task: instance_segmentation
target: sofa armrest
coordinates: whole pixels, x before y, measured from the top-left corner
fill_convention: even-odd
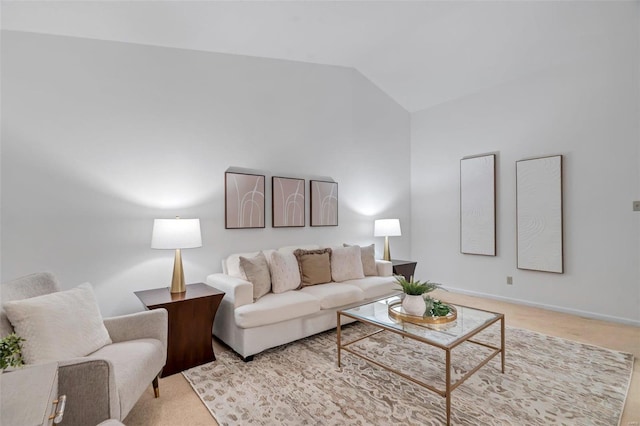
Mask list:
[[[58,375],[58,383],[59,395],[67,395],[67,400],[64,418],[61,425],[66,426],[76,426],[95,425],[107,419],[112,418],[120,419],[120,404],[116,386],[114,368],[111,362],[103,359],[79,358],[75,358],[59,362]]]
[[[168,314],[167,310],[163,308],[159,308],[137,313],[104,319],[104,324],[111,338],[114,343],[146,338],[154,338],[162,342],[165,352],[167,347],[168,323]]]
[[[378,276],[392,276],[393,269],[391,261],[382,260],[376,259],[376,265]]]
[[[245,280],[221,273],[210,274],[206,279],[207,283],[217,288],[225,293],[224,298],[233,304],[234,308],[253,303],[253,284]]]

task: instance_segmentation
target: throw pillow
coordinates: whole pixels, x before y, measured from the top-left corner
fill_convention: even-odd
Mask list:
[[[261,252],[253,258],[247,258],[240,255],[240,267],[249,282],[250,281],[253,285],[253,296],[255,302],[258,299],[271,291],[271,279],[268,265],[264,254]]]
[[[354,246],[350,247],[339,247],[332,250],[331,261],[331,273],[333,281],[337,282],[341,282],[354,279],[364,278],[363,268],[359,246]]]
[[[288,252],[274,251],[271,256],[271,271],[272,291],[276,294],[299,288],[301,283],[301,278],[297,259],[292,252]]]
[[[375,244],[372,244],[368,246],[360,246],[361,254],[361,258],[363,270],[365,276],[376,276],[378,275],[376,263],[375,258]],[[345,247],[349,247],[352,245],[344,244]]]
[[[95,296],[88,282],[70,290],[57,292],[31,298],[6,302],[3,307],[9,320],[15,329],[16,334],[24,338],[22,355],[26,364],[34,364],[58,361],[76,357],[86,356],[112,342],[104,323]]]
[[[299,249],[293,252],[298,262],[302,287],[331,282],[331,264],[330,266],[331,251],[330,247],[325,249],[311,250],[305,250]]]

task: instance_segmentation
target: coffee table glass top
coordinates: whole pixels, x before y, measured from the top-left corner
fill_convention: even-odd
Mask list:
[[[399,295],[387,298],[340,311],[341,313],[370,323],[399,331],[428,342],[447,347],[454,345],[467,336],[486,324],[495,321],[504,315],[498,313],[490,312],[453,304],[457,312],[457,317],[453,322],[442,324],[416,324],[391,318],[388,313],[388,305],[401,299]]]

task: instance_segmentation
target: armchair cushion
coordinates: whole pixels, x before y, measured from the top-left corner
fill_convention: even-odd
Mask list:
[[[58,282],[52,274],[47,272],[41,272],[32,274],[4,283],[0,286],[1,294],[0,301],[6,302],[14,300],[24,299],[60,291],[60,287]],[[0,311],[0,338],[15,332],[9,321],[3,308]]]
[[[106,346],[89,355],[87,359],[107,360],[112,364],[119,404],[118,411],[122,419],[130,412],[140,396],[149,386],[148,378],[154,378],[165,364],[166,358],[165,352],[161,342],[156,339],[140,339],[116,343]],[[144,360],[144,362],[132,362],[132,360]]]
[[[105,327],[94,295],[90,283],[85,283],[71,290],[56,292],[26,299],[10,301],[4,304],[4,309],[8,318],[18,335],[25,339],[23,343],[23,356],[25,363],[30,364],[58,361],[70,358],[85,356],[107,345],[113,343]]]

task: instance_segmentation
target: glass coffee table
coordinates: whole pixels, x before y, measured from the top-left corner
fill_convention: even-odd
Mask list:
[[[504,374],[505,354],[505,327],[504,314],[486,311],[464,306],[448,304],[456,309],[457,317],[454,321],[444,324],[430,324],[409,322],[389,315],[389,306],[397,306],[400,296],[393,296],[365,304],[338,311],[337,316],[337,357],[338,367],[341,367],[341,361],[342,351],[346,351],[371,363],[394,373],[404,378],[436,393],[446,398],[446,411],[447,425],[450,425],[451,405],[451,392],[497,355],[501,354],[501,370]],[[392,367],[379,360],[375,360],[349,346],[355,343],[385,331],[391,332],[406,338],[442,349],[445,353],[445,389],[440,389],[429,383],[419,380]],[[452,363],[451,357],[453,349],[465,342],[490,349],[489,354],[453,383],[451,373]],[[347,317],[366,324],[376,327],[376,331],[347,342],[342,342],[341,329],[342,317]],[[500,347],[473,339],[476,334],[499,322],[500,324]]]

